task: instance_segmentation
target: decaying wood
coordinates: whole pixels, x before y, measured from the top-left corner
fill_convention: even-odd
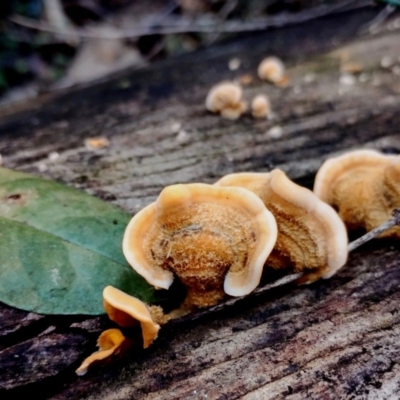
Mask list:
[[[362,147],[376,148],[388,153],[400,153],[400,79],[395,68],[381,68],[381,60],[387,56],[397,57],[400,52],[399,32],[386,29],[374,36],[356,37],[355,33],[376,14],[375,9],[316,21],[300,26],[256,36],[124,74],[94,86],[69,92],[61,96],[53,95],[19,112],[7,112],[0,123],[0,150],[5,166],[34,173],[78,187],[134,213],[154,199],[165,185],[180,182],[213,182],[226,173],[251,170],[266,171],[278,166],[299,183],[311,187],[315,173],[325,158],[342,151]],[[93,371],[78,379],[73,371],[84,358],[94,350],[96,337],[101,330],[112,325],[105,317],[87,318],[83,316],[40,316],[0,305],[0,395],[2,399],[29,394],[33,387],[43,398],[144,399],[339,399],[386,399],[400,397],[399,291],[400,279],[399,244],[385,240],[370,243],[352,253],[346,266],[333,278],[303,287],[287,284],[256,295],[251,295],[229,307],[193,318],[173,321],[164,326],[155,344],[147,350],[134,352],[129,358]],[[262,91],[270,96],[276,116],[273,121],[257,121],[246,115],[234,123],[205,112],[204,101],[208,88],[218,81],[252,73],[255,81],[244,88],[247,99]],[[267,53],[277,53],[287,60],[290,86],[284,90],[259,82],[255,75],[257,63]],[[93,136],[107,136],[111,146],[100,150],[85,148],[84,139]],[[362,73],[341,79],[340,66],[352,61],[362,66]],[[239,57],[243,63],[239,71],[229,71],[227,64],[232,57]]]

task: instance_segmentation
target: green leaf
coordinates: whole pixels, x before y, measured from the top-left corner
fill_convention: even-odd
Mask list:
[[[29,311],[47,314],[99,314],[104,313],[102,305],[102,291],[105,286],[112,285],[148,303],[161,302],[163,294],[153,288],[128,265],[123,255],[121,247],[124,230],[130,218],[129,214],[96,198],[75,189],[64,186],[58,183],[0,167],[0,301],[12,306]]]

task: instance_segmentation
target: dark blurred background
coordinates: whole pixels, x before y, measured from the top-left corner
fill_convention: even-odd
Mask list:
[[[288,24],[339,10],[344,7],[360,2],[337,0],[158,0],[151,1],[142,0],[7,0],[0,3],[0,105],[36,95],[40,92],[87,82],[99,78],[127,67],[140,66],[174,55],[187,52],[260,29]]]

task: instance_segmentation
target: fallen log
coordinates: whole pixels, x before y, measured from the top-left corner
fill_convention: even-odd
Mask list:
[[[383,25],[379,34],[355,36],[378,12],[372,8],[319,19],[301,25],[250,36],[192,54],[169,60],[135,71],[128,71],[95,85],[48,96],[15,111],[4,112],[0,125],[0,150],[5,166],[51,178],[86,191],[134,213],[155,199],[164,186],[179,182],[214,182],[224,174],[240,171],[267,171],[278,166],[300,184],[311,188],[316,171],[326,158],[341,151],[362,147],[375,148],[387,153],[400,153],[399,125],[400,87],[396,57],[400,52],[398,33],[390,23]],[[400,271],[399,244],[381,240],[365,245],[352,253],[346,266],[333,278],[304,287],[287,284],[244,299],[220,310],[170,322],[164,326],[154,346],[111,365],[107,365],[79,378],[73,372],[81,361],[94,350],[96,337],[103,328],[114,326],[105,317],[65,316],[41,316],[0,305],[0,394],[3,399],[27,394],[34,389],[42,398],[149,399],[203,399],[397,398],[400,392],[399,297]],[[234,122],[207,113],[203,103],[209,87],[219,81],[251,74],[254,80],[244,88],[247,99],[262,91],[269,95],[276,115],[273,120],[254,120],[249,114]],[[279,55],[287,62],[290,85],[283,89],[260,82],[256,77],[256,66],[262,57],[271,53]],[[94,150],[85,146],[85,138],[105,135],[110,141],[110,147]],[[235,56],[241,60],[240,70],[230,71],[227,62]],[[362,66],[358,73],[343,73],[346,63]],[[382,67],[384,57],[395,57],[390,68]]]

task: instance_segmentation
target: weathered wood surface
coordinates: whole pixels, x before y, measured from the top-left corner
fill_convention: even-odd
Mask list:
[[[399,32],[387,30],[375,36],[353,37],[359,28],[373,17],[375,10],[366,10],[325,19],[249,38],[124,74],[93,87],[73,91],[61,96],[51,95],[18,113],[5,113],[0,125],[0,150],[5,166],[34,173],[73,185],[116,204],[133,213],[154,199],[165,185],[180,182],[212,182],[227,173],[246,170],[267,171],[275,167],[281,168],[297,181],[311,188],[315,172],[326,157],[337,152],[362,146],[400,153],[400,77],[379,65],[383,56],[400,56]],[[82,316],[57,317],[36,315],[0,305],[0,398],[6,399],[36,391],[42,398],[145,399],[339,399],[387,399],[400,397],[399,293],[400,277],[399,244],[378,240],[353,253],[345,267],[333,279],[298,288],[290,284],[240,301],[233,306],[190,321],[174,321],[164,327],[154,347],[77,379],[73,371],[84,357],[93,351],[96,338],[101,330],[112,325],[105,317],[89,318]],[[276,115],[275,121],[256,121],[247,116],[233,122],[208,114],[203,105],[207,90],[214,82],[254,71],[261,57],[270,52],[276,53],[287,59],[291,84],[287,89],[274,88],[256,80],[244,90],[247,98],[263,90],[269,93]],[[363,65],[366,80],[357,78],[353,85],[339,85],[339,63],[345,57]],[[109,136],[111,147],[93,152],[85,148],[83,139],[99,135]],[[233,56],[241,57],[243,63],[240,71],[230,72],[226,63]],[[271,135],[270,127],[281,126],[281,137]],[[47,155],[58,151],[59,158],[50,160]],[[334,44],[337,50],[327,52]]]

